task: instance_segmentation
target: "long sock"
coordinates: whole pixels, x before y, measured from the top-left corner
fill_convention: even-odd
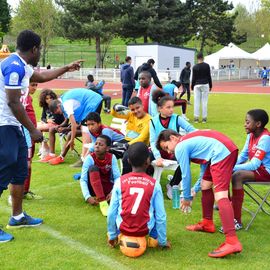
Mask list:
[[[244,190],[242,189],[233,189],[232,203],[234,212],[234,218],[240,223],[242,223],[241,218],[242,211],[242,207],[244,196]]]
[[[100,175],[99,171],[90,171],[89,173],[89,177],[91,185],[95,193],[98,200],[100,201],[104,201],[106,199],[103,188],[100,177]]]
[[[207,190],[202,190],[202,196],[201,200],[202,206],[203,219],[212,220],[213,220],[213,212],[214,196],[212,188]]]
[[[237,236],[236,235],[234,223],[234,219],[233,210],[230,200],[227,198],[223,198],[218,201],[219,213],[223,229],[223,230],[227,240],[227,237]]]

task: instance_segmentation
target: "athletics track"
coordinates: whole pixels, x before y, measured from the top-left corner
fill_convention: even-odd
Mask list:
[[[261,80],[243,80],[239,81],[213,81],[213,93],[240,93],[261,94],[270,94],[270,86],[263,87],[261,84]],[[56,90],[61,89],[67,90],[73,88],[84,88],[85,80],[60,79],[56,79],[46,83],[39,83],[39,89],[48,88]],[[121,98],[121,83],[111,82],[106,82],[104,88],[104,93],[105,93],[113,98]]]

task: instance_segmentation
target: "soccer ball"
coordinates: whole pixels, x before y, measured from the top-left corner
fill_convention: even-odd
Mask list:
[[[120,240],[120,244],[119,242],[121,252],[125,255],[129,257],[138,257],[142,255],[145,252],[146,248],[146,238],[144,237],[136,237],[121,235]]]

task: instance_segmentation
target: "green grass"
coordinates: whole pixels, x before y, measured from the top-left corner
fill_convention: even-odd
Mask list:
[[[212,259],[207,257],[207,253],[218,246],[225,237],[219,233],[210,234],[186,232],[185,226],[198,221],[201,217],[200,194],[193,204],[193,209],[191,215],[184,215],[177,210],[173,210],[170,201],[165,197],[165,205],[167,213],[167,230],[168,238],[172,243],[172,249],[165,251],[157,249],[148,249],[142,257],[135,259],[124,257],[118,249],[110,249],[106,244],[106,220],[101,214],[98,207],[91,207],[84,202],[80,189],[79,182],[74,181],[71,176],[79,170],[68,167],[77,159],[69,153],[65,163],[54,167],[47,164],[33,162],[33,172],[31,190],[43,196],[44,200],[36,201],[24,201],[24,209],[32,215],[44,218],[45,224],[37,228],[16,230],[12,231],[15,237],[14,241],[1,245],[0,270],[15,269],[62,269],[66,270],[77,269],[156,269],[246,269],[266,269],[270,266],[269,257],[270,251],[269,238],[269,217],[261,212],[248,232],[240,231],[238,235],[244,247],[242,254],[222,259]],[[269,110],[269,95],[216,94],[212,93],[209,99],[209,121],[206,125],[198,124],[194,127],[201,128],[210,128],[218,130],[230,136],[241,149],[243,147],[246,135],[243,126],[246,112],[252,108],[263,108]],[[7,205],[7,192],[5,192],[0,201],[0,224],[6,225],[10,211]],[[196,181],[199,171],[198,165],[192,165],[193,180]],[[163,190],[165,191],[166,177],[169,172],[165,171],[161,181]],[[249,221],[250,215],[244,211],[243,216],[244,225]],[[37,106],[37,92],[34,98],[38,119],[40,117],[40,110]],[[111,117],[107,115],[101,115],[106,124],[110,123]],[[217,211],[215,214],[216,227],[221,226]],[[193,106],[188,106],[188,115],[191,119]],[[254,208],[247,199],[244,205]],[[80,150],[80,144],[76,148]]]

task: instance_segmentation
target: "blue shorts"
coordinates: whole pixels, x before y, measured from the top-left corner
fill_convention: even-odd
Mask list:
[[[0,126],[0,196],[3,190],[7,189],[9,183],[17,185],[23,185],[26,178],[28,174],[27,159],[28,152],[25,137],[23,131],[19,127],[15,126]]]

